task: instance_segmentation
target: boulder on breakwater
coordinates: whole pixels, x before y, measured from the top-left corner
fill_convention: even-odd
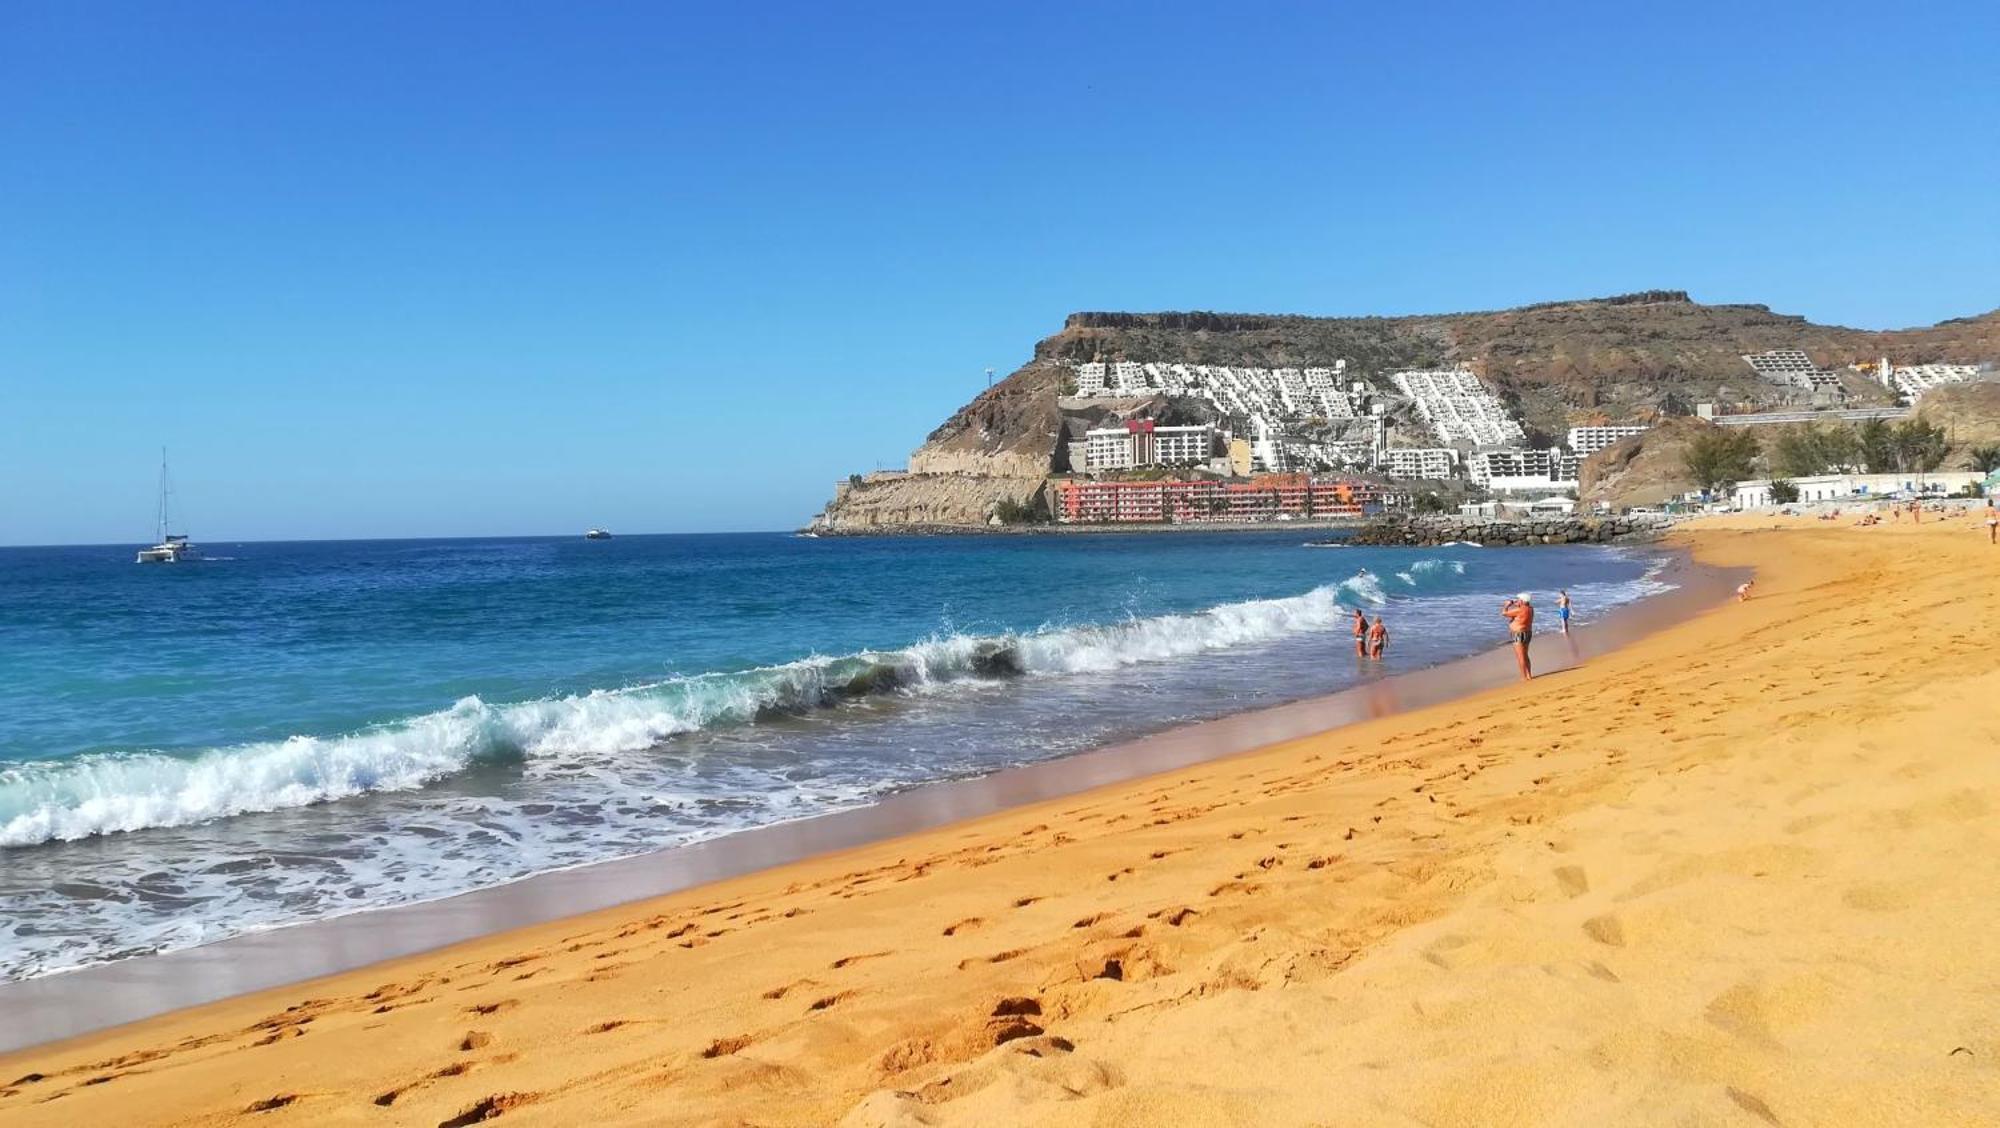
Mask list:
[[[1434,546],[1457,542],[1472,542],[1486,547],[1567,544],[1601,544],[1654,538],[1669,529],[1676,519],[1662,515],[1508,519],[1431,515],[1384,517],[1361,527],[1350,537],[1333,543],[1376,546]]]

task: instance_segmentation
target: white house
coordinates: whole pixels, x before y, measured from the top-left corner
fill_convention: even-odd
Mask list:
[[[1799,492],[1799,502],[1879,500],[1901,493],[1941,496],[1964,491],[1967,486],[1983,480],[1984,475],[1969,471],[1941,471],[1924,474],[1836,474],[1801,477],[1789,480]],[[1766,508],[1778,504],[1772,500],[1770,480],[1754,480],[1737,484],[1733,494],[1733,504],[1740,509]]]

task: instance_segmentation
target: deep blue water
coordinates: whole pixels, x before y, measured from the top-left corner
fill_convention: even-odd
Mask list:
[[[1655,589],[1649,555],[1594,548],[1306,549],[1307,533],[1272,533],[813,540],[781,534],[207,545],[203,563],[138,567],[126,546],[0,550],[0,977],[22,977],[336,913],[416,900],[858,803],[892,789],[1055,756],[1180,722],[1330,691],[1376,673],[1354,663],[1342,604],[1386,613],[1393,633],[1387,671],[1425,666],[1499,642],[1495,595],[1569,587],[1584,618]]]

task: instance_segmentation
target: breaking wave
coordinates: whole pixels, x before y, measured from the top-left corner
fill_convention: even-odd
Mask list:
[[[448,709],[341,736],[310,736],[208,749],[189,755],[143,752],[100,753],[68,760],[25,763],[0,769],[0,847],[16,847],[159,827],[181,826],[242,814],[301,807],[370,793],[418,789],[479,764],[636,752],[674,735],[812,710],[878,694],[931,690],[957,683],[1082,673],[1221,650],[1342,625],[1343,603],[1384,604],[1388,598],[1377,575],[1366,573],[1292,597],[1224,604],[1203,611],[997,636],[950,635],[897,650],[805,659],[776,666],[682,677],[651,684],[514,703],[492,704],[467,696]]]

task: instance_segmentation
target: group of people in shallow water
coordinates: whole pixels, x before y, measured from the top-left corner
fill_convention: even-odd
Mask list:
[[[1500,614],[1506,619],[1521,678],[1527,681],[1533,677],[1529,651],[1533,636],[1535,610],[1530,593],[1523,592],[1503,602]],[[1379,611],[1372,622],[1359,606],[1353,609],[1352,631],[1357,659],[1381,660],[1389,636],[1384,619]],[[1573,604],[1566,589],[1559,589],[1556,604],[1562,635],[1569,635]]]

